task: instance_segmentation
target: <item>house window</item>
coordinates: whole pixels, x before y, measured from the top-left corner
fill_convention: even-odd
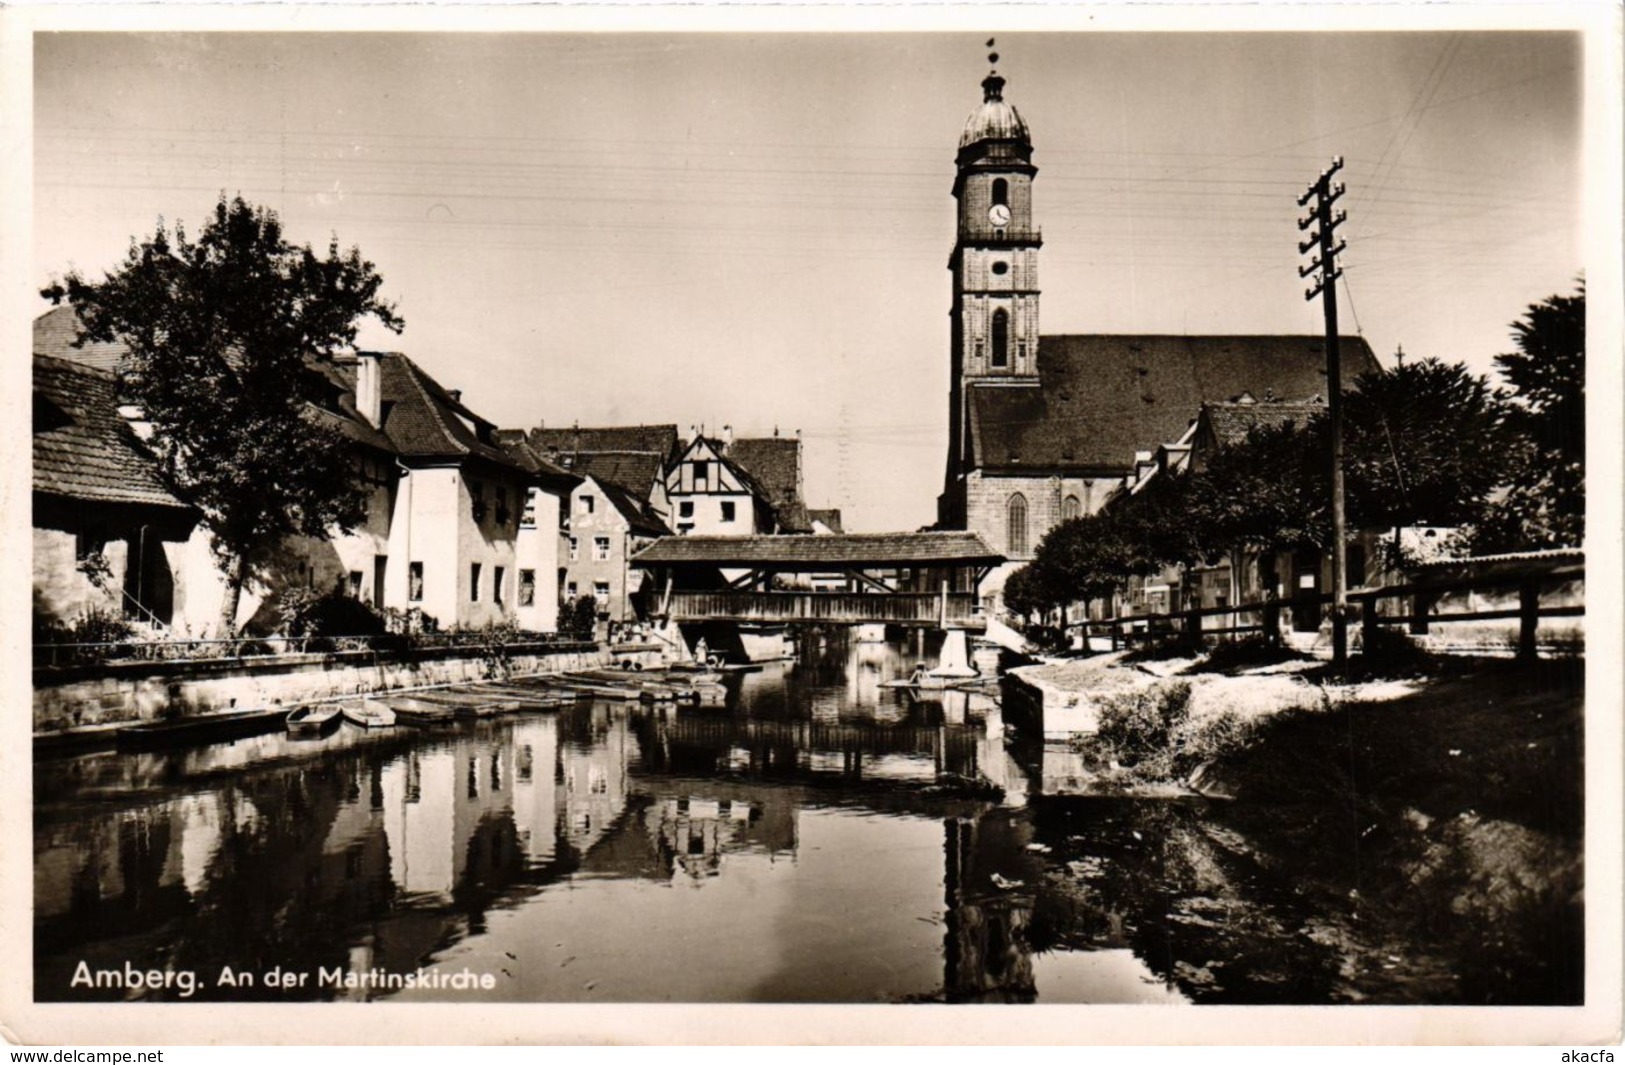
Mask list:
[[[1077,496],[1068,494],[1063,501],[1062,508],[1062,520],[1072,520],[1081,516],[1081,503]]]
[[[693,466],[694,489],[703,491],[708,489],[709,473],[709,461],[694,461]]]
[[[362,594],[362,585],[363,575],[361,571],[349,571],[347,579],[349,597],[360,599]]]
[[[677,533],[681,535],[683,534],[687,534],[693,531],[694,525],[692,522],[680,522],[677,527]]]
[[[606,605],[609,597],[610,592],[609,583],[606,581],[595,581],[593,587],[593,594],[601,608]]]
[[[991,205],[1008,205],[1008,185],[1006,179],[998,178],[993,181],[991,192]]]
[[[475,602],[479,601],[480,596],[479,591],[482,568],[482,563],[475,562],[471,564],[470,575],[470,601]]]
[[[568,559],[575,562],[579,557],[579,539],[573,535],[568,538]]]
[[[1007,549],[1012,556],[1020,557],[1028,554],[1028,523],[1027,504],[1023,495],[1016,493],[1010,497],[1007,506]]]
[[[536,489],[531,489],[526,492],[524,507],[521,519],[521,528],[534,529],[536,525],[535,505],[536,501]]]
[[[579,509],[582,514],[590,514],[594,513],[595,507],[595,497],[589,494],[583,494],[579,499]]]
[[[521,569],[519,572],[518,607],[533,607],[535,602],[535,569]]]
[[[471,509],[473,520],[478,523],[484,521],[486,510],[484,496],[484,486],[482,482],[476,481],[469,481],[472,504]]]
[[[566,594],[569,599],[573,600],[578,597],[578,584],[574,581],[569,581],[566,586]]]
[[[610,538],[606,536],[596,536],[593,542],[593,559],[596,561],[607,561],[610,557]]]
[[[731,522],[735,521],[736,509],[736,503],[730,500],[721,502],[720,506],[721,510],[721,522]]]
[[[495,566],[493,574],[493,602],[500,608],[503,604],[503,599],[505,567]]]
[[[1008,313],[1002,308],[995,311],[992,320],[992,366],[997,367],[1004,367],[1008,365]]]
[[[419,561],[409,562],[408,571],[408,599],[412,602],[421,602],[423,598],[423,563]]]
[[[509,522],[508,495],[506,486],[498,486],[495,491],[495,521],[500,526],[504,526]]]
[[[694,511],[694,503],[691,501],[681,501],[679,504],[679,517],[684,518],[692,518]]]

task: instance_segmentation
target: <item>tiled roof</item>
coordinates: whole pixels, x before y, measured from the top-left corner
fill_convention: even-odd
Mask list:
[[[404,354],[383,352],[380,356],[384,432],[402,457],[422,459],[476,457],[513,469],[530,472],[525,463],[512,455],[494,440],[494,426],[472,412]]]
[[[801,440],[792,437],[737,438],[726,447],[725,456],[732,463],[748,472],[765,494],[765,499],[773,508],[782,531],[794,533],[811,533],[811,520],[800,494],[800,480]]]
[[[724,566],[771,565],[787,570],[832,567],[994,563],[1004,559],[976,533],[966,531],[860,534],[817,536],[775,536],[765,535],[738,537],[686,535],[665,537],[633,556],[638,564],[686,564]]]
[[[678,445],[678,433],[676,424],[606,427],[534,428],[529,435],[530,443],[546,456],[572,452],[646,452],[659,455],[663,460],[674,453]]]
[[[637,496],[646,497],[665,469],[662,456],[648,452],[585,452],[572,455],[568,453],[560,457],[571,460],[570,470],[575,473],[590,476],[602,482],[616,485]]]
[[[808,509],[809,520],[825,525],[833,533],[843,533],[841,509],[836,508],[827,509]]]
[[[529,472],[543,485],[567,490],[580,482],[581,478],[555,465],[539,454],[529,443],[524,430],[512,429],[496,429],[492,435],[493,439],[508,455]]]
[[[111,372],[116,370],[119,362],[127,352],[127,347],[120,343],[87,342],[83,347],[74,347],[78,334],[78,319],[72,305],[61,305],[35,318],[33,325],[33,354],[65,360]]]
[[[615,483],[603,481],[595,477],[594,481],[605,496],[628,523],[632,533],[657,537],[669,536],[672,532],[651,509],[647,500]]]
[[[1250,336],[1073,335],[1041,337],[1038,356],[1040,385],[975,384],[970,387],[972,466],[995,472],[1071,469],[1121,475],[1130,471],[1134,453],[1180,437],[1205,402],[1231,400],[1242,394],[1303,396],[1327,394],[1323,337],[1280,335]],[[1378,364],[1362,337],[1342,337],[1344,383]]]
[[[1223,446],[1241,442],[1255,429],[1276,427],[1288,424],[1305,425],[1313,416],[1326,410],[1326,404],[1317,397],[1312,401],[1289,402],[1232,402],[1204,404],[1199,419],[1205,418],[1216,442]]]
[[[35,355],[33,369],[34,410],[33,443],[33,491],[78,500],[155,506],[182,510],[188,509],[169,492],[158,475],[156,463],[119,413],[112,373],[70,361]]]

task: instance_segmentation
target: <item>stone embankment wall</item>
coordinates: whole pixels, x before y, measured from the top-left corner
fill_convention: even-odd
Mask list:
[[[592,646],[513,645],[500,656],[464,649],[385,654],[363,651],[268,658],[109,663],[95,667],[35,671],[32,720],[36,732],[149,720],[170,715],[262,708],[376,692],[550,674],[617,665],[625,660],[650,667],[663,661],[661,648],[652,645]]]

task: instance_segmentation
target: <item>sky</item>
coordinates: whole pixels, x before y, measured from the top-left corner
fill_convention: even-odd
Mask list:
[[[660,423],[747,435],[802,433],[809,505],[842,507],[849,531],[911,529],[934,521],[946,452],[953,152],[988,71],[986,33],[592,33],[43,33],[34,38],[34,278],[41,286],[73,267],[96,279],[161,218],[200,227],[222,191],[276,209],[293,240],[360,246],[407,325],[403,335],[366,328],[363,345],[404,351],[483,416],[506,427]],[[1381,358],[1437,356],[1487,374],[1527,305],[1574,286],[1583,262],[1582,38],[1562,32],[1117,33],[998,33],[999,70],[1034,139],[1042,333],[1320,333],[1321,305],[1304,301],[1296,199],[1336,154],[1344,157],[1342,332],[1363,334]]]

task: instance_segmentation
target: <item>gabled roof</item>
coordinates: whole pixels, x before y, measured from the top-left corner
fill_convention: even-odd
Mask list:
[[[404,354],[380,353],[382,407],[382,429],[403,458],[430,460],[440,458],[458,459],[471,456],[523,472],[531,472],[522,460],[515,458],[495,440],[495,426],[472,412]]]
[[[928,532],[859,534],[819,536],[729,536],[689,535],[664,537],[633,556],[632,562],[642,565],[768,566],[781,570],[815,572],[828,567],[996,564],[1005,560],[974,531],[934,531]]]
[[[1310,400],[1286,402],[1280,401],[1205,403],[1198,417],[1198,422],[1206,424],[1216,444],[1226,446],[1243,441],[1254,429],[1273,428],[1288,424],[1304,425],[1315,415],[1327,411],[1326,403],[1317,396]]]
[[[119,413],[112,373],[70,361],[35,355],[33,367],[34,416],[33,437],[33,491],[74,500],[162,507],[182,511],[189,510],[162,484],[155,460]]]
[[[80,348],[75,346],[79,324],[77,314],[71,305],[64,304],[57,306],[35,318],[33,325],[33,354],[64,360],[113,373],[128,349],[121,343],[88,342]]]
[[[1075,335],[1041,337],[1038,355],[1039,383],[1015,385],[974,383],[969,388],[972,467],[996,473],[1072,470],[1119,477],[1131,471],[1134,454],[1180,436],[1206,402],[1230,400],[1242,394],[1304,396],[1327,393],[1323,338],[1317,335],[1207,336],[1143,335]],[[1342,337],[1344,387],[1360,373],[1378,368],[1376,359],[1362,337]]]
[[[659,455],[663,460],[675,452],[679,442],[677,426],[673,424],[601,427],[535,428],[529,432],[530,444],[543,454],[551,456],[573,452],[644,452]]]
[[[669,536],[672,530],[664,524],[651,508],[647,500],[627,490],[619,485],[592,477],[592,481],[608,501],[627,522],[631,531],[636,534],[655,537]]]
[[[497,429],[492,433],[493,440],[513,459],[530,473],[542,486],[567,491],[582,481],[580,477],[555,465],[539,454],[529,443],[524,430],[512,429]]]
[[[783,437],[740,438],[725,446],[723,454],[736,465],[743,467],[761,486],[767,494],[767,501],[775,505],[797,501],[799,497],[800,463],[800,439]]]
[[[566,454],[562,457],[571,460],[570,471],[582,475],[589,475],[601,482],[614,484],[636,495],[646,496],[664,471],[664,459],[659,455],[647,452],[586,452],[573,455]]]
[[[810,533],[812,529],[811,519],[801,497],[801,442],[798,437],[739,438],[726,446],[725,456],[735,465],[747,471],[765,493],[765,500],[773,509],[781,531],[791,533]]]

